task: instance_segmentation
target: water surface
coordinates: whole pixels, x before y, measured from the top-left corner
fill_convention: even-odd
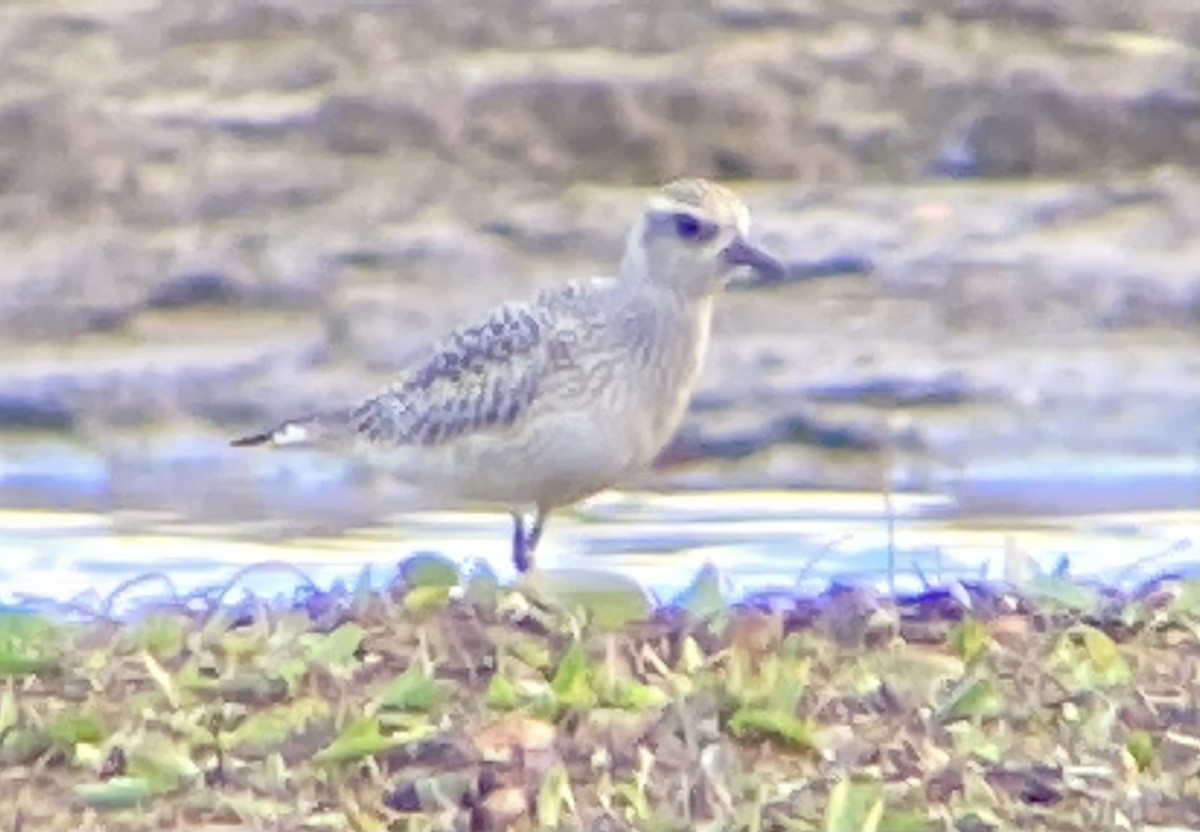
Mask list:
[[[680,493],[606,493],[553,517],[538,553],[541,567],[613,570],[632,577],[663,601],[684,589],[702,567],[712,564],[734,596],[763,589],[816,593],[838,582],[913,591],[958,580],[1017,581],[1055,570],[1126,589],[1165,573],[1194,575],[1200,555],[1200,464],[1193,460],[1094,460],[1005,461],[946,476],[939,492],[892,494],[779,491],[719,491]],[[286,596],[310,583],[320,588],[387,583],[400,562],[418,553],[442,553],[468,570],[484,564],[502,578],[511,576],[509,519],[500,514],[453,511],[389,511],[387,501],[317,459],[308,467],[289,458],[286,474],[249,481],[222,479],[220,466],[199,456],[197,465],[168,478],[162,471],[120,478],[77,460],[46,473],[9,463],[0,492],[0,604],[73,602],[87,609],[126,609],[141,603],[226,585],[230,601],[249,593]],[[157,578],[127,585],[148,574]]]

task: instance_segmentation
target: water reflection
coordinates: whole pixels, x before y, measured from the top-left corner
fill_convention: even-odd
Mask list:
[[[763,492],[666,495],[608,493],[558,517],[548,531],[538,560],[545,567],[599,568],[627,573],[664,600],[683,589],[706,563],[716,567],[732,593],[777,589],[819,592],[838,582],[887,587],[892,562],[898,590],[915,590],[953,580],[1019,580],[1066,565],[1070,574],[1128,587],[1165,573],[1195,574],[1200,511],[1182,509],[1047,517],[964,513],[948,495],[895,495],[891,524],[881,495]],[[494,514],[425,511],[391,515],[318,533],[301,521],[253,519],[211,521],[165,510],[55,511],[21,508],[0,511],[0,604],[20,604],[45,599],[76,602],[93,611],[128,580],[158,570],[162,576],[122,591],[114,612],[173,593],[185,594],[234,580],[230,601],[249,593],[285,597],[310,580],[320,587],[386,584],[402,559],[421,552],[440,552],[468,568],[484,562],[501,577],[510,577],[507,519]]]
[[[1194,572],[1200,531],[1200,459],[1074,459],[1003,460],[946,474],[935,493],[883,495],[776,491],[604,494],[553,518],[538,555],[541,566],[623,571],[663,599],[680,591],[706,563],[715,566],[735,594],[768,589],[819,592],[838,582],[886,587],[893,575],[899,590],[916,590],[955,579],[1016,580],[1066,564],[1070,573],[1125,587],[1169,571]],[[235,581],[234,593],[288,594],[309,579],[319,586],[391,581],[399,561],[419,552],[440,552],[468,569],[483,562],[503,578],[511,574],[508,519],[502,515],[404,508],[387,489],[365,484],[334,459],[302,454],[221,455],[210,442],[180,443],[167,437],[172,454],[136,448],[101,459],[72,446],[27,441],[0,445],[0,605],[32,598],[74,599],[91,608],[134,577],[158,569],[178,594]],[[163,593],[165,583],[149,581],[120,595],[128,606]],[[259,563],[277,564],[240,575],[238,571]]]

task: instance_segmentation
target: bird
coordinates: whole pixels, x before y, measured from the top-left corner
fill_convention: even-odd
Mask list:
[[[507,512],[513,520],[511,554],[517,573],[529,573],[550,514],[622,483],[652,464],[680,427],[703,370],[708,351],[716,297],[742,273],[750,286],[777,283],[787,278],[786,265],[750,239],[748,206],[727,186],[702,178],[679,178],[653,189],[630,228],[615,275],[576,277],[543,289],[525,300],[505,301],[420,348],[385,387],[357,401],[289,418],[264,431],[232,440],[232,447],[308,447],[347,452],[437,498]]]

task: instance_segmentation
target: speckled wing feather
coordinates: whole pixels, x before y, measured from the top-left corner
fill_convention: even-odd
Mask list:
[[[530,303],[511,302],[497,307],[481,322],[456,329],[416,357],[386,389],[357,405],[289,420],[268,431],[234,441],[233,445],[314,445],[362,440],[385,446],[441,444],[468,433],[511,426],[524,414],[538,395],[549,375],[573,365],[576,346],[587,330],[599,325],[597,299],[612,282],[598,278],[572,282],[543,291]]]
[[[516,421],[537,395],[539,382],[547,366],[547,325],[534,306],[510,302],[496,309],[481,323],[456,329],[414,361],[394,384],[350,411],[349,419],[355,432],[373,442],[388,445],[436,445],[474,431],[506,427]]]

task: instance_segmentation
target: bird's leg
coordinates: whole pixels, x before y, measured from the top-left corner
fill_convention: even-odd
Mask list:
[[[531,565],[530,560],[530,554],[527,547],[527,535],[525,527],[525,516],[520,512],[515,510],[512,514],[513,522],[512,547],[512,558],[517,571],[522,573],[528,571]]]
[[[517,571],[522,573],[527,572],[532,568],[534,555],[542,534],[548,513],[539,508],[535,514],[532,526],[526,531],[524,516],[517,512],[513,513],[514,522],[513,543],[513,560]]]
[[[542,536],[543,531],[547,517],[547,513],[539,507],[535,513],[534,522],[528,533],[526,543],[528,556],[531,561]]]

